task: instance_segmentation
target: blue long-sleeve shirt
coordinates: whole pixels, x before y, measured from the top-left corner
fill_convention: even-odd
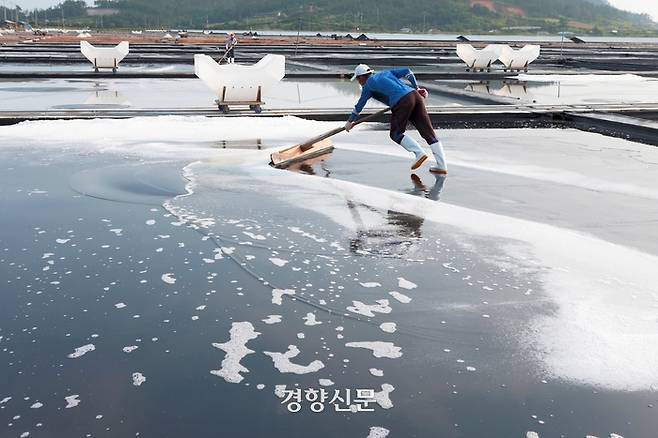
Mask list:
[[[350,116],[348,121],[354,121],[365,105],[370,98],[374,98],[379,101],[390,107],[394,106],[405,96],[416,89],[417,85],[415,77],[409,68],[399,68],[380,72],[371,75],[362,87],[361,95]],[[410,83],[413,88],[403,82],[400,78],[406,78]]]

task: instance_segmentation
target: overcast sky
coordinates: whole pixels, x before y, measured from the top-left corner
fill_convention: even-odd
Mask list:
[[[658,0],[609,0],[614,6],[623,9],[636,12],[648,13],[656,21],[658,21]],[[13,3],[17,3],[23,8],[31,9],[37,7],[41,8],[57,4],[61,0],[0,0],[0,4],[4,4],[13,5]],[[87,0],[88,3],[93,3],[93,0]]]

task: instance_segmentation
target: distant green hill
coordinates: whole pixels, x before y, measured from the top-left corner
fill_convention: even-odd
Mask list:
[[[495,30],[506,33],[535,31],[552,32],[571,30],[583,34],[595,34],[617,31],[621,34],[656,33],[658,28],[646,15],[634,14],[613,8],[604,0],[409,0],[405,1],[381,0],[223,0],[95,0],[96,7],[116,9],[119,14],[103,17],[103,27],[162,28],[238,28],[337,31],[398,31],[403,29],[415,32],[439,31],[450,32],[483,32]],[[56,23],[61,20],[62,11],[67,22],[89,25],[100,23],[99,17],[86,17],[84,1],[68,0],[57,7],[38,12],[31,17],[43,23],[45,19]]]

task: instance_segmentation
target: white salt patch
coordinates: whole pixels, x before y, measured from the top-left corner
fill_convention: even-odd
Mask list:
[[[75,348],[75,351],[67,356],[67,357],[72,358],[76,358],[80,357],[89,352],[95,350],[95,345],[93,344],[89,344],[79,347]]]
[[[235,252],[235,247],[221,247],[221,250],[224,254],[229,255],[233,254],[234,250]]]
[[[130,346],[123,347],[122,351],[126,353],[130,353],[135,350],[139,348],[138,346],[134,345]]]
[[[412,299],[406,295],[403,294],[396,291],[392,291],[388,293],[398,301],[404,304],[406,304],[412,301]]]
[[[199,319],[199,316],[195,315],[190,318],[195,321]]]
[[[32,409],[38,409],[42,407],[43,407],[43,403],[39,402],[36,402],[29,407]]]
[[[313,313],[309,312],[306,316],[302,318],[305,322],[304,324],[308,326],[312,326],[322,324],[322,322],[316,320],[316,315]]]
[[[279,398],[283,398],[285,395],[286,385],[275,385],[274,392],[275,395]]]
[[[210,373],[223,378],[227,383],[238,383],[242,381],[244,377],[239,373],[250,371],[239,363],[246,356],[255,352],[246,347],[247,342],[258,337],[260,333],[255,331],[253,325],[249,322],[233,322],[230,331],[230,338],[228,342],[224,343],[212,343],[213,347],[223,350],[226,354],[219,370],[211,370]]]
[[[349,342],[345,344],[347,347],[358,348],[362,348],[372,350],[373,356],[379,358],[383,357],[392,358],[398,358],[402,356],[401,348],[396,346],[392,342],[374,341],[363,341],[361,342]]]
[[[67,404],[65,407],[67,409],[72,408],[78,406],[80,402],[79,397],[79,395],[71,395],[65,397],[65,402],[66,400]]]
[[[282,320],[282,316],[280,315],[268,315],[268,317],[267,318],[262,320],[265,324],[273,324],[280,323]]]
[[[383,370],[375,368],[370,368],[369,371],[371,375],[378,377],[382,377],[384,374]]]
[[[658,333],[655,329],[656,283],[656,269],[658,257],[574,231],[546,224],[471,209],[445,203],[433,203],[425,199],[374,187],[335,179],[315,178],[294,174],[280,182],[281,187],[304,184],[305,190],[313,191],[313,196],[307,197],[297,205],[326,215],[336,222],[349,228],[353,226],[353,220],[347,215],[336,213],[345,198],[385,211],[390,210],[416,215],[432,222],[453,227],[475,236],[486,236],[516,243],[502,246],[508,256],[504,262],[514,261],[522,267],[533,266],[540,277],[543,291],[556,307],[556,311],[549,314],[538,314],[523,332],[514,334],[532,363],[541,366],[540,371],[552,377],[577,383],[617,390],[634,391],[646,390],[658,381]],[[614,147],[621,154],[628,150],[638,151],[634,143],[615,140]],[[651,199],[658,197],[656,189],[647,185],[643,193],[652,191]],[[273,178],[266,178],[267,183],[277,183]]]
[[[327,239],[321,238],[315,235],[304,231],[297,227],[288,227],[289,230],[293,232],[315,241],[319,243],[323,243],[327,241],[325,240]]]
[[[374,427],[370,427],[369,433],[367,437],[368,438],[384,438],[388,436],[390,432],[388,429],[378,426],[372,426]]]
[[[306,374],[316,372],[325,367],[324,366],[323,362],[319,360],[314,360],[307,365],[302,365],[293,363],[289,360],[299,355],[300,351],[295,345],[289,345],[288,349],[285,353],[264,351],[264,354],[271,357],[274,363],[274,366],[282,373]]]
[[[11,400],[12,399],[11,395],[10,397],[6,397],[1,400],[0,399],[0,404],[4,404]]]
[[[166,273],[161,276],[162,281],[168,284],[173,284],[176,282],[176,278],[175,278],[173,273]]]
[[[114,233],[117,236],[122,236],[122,231],[124,231],[120,228],[116,228],[114,229],[110,229],[110,232]]]
[[[319,379],[318,381],[321,386],[333,386],[335,383],[330,379]]]
[[[256,386],[258,390],[261,390],[265,388],[265,384],[257,384]]]
[[[126,304],[122,302],[114,304],[115,308],[119,309],[127,307],[126,306]]]
[[[409,290],[414,289],[418,286],[414,283],[402,277],[398,277],[398,286],[401,288]]]
[[[363,303],[359,301],[353,301],[353,306],[348,306],[347,309],[348,311],[370,317],[375,317],[374,312],[387,314],[391,312],[392,310],[387,299],[381,299],[376,301],[377,304],[372,305],[368,305]]]
[[[277,305],[281,305],[282,303],[282,299],[283,295],[287,295],[291,296],[295,295],[295,290],[291,289],[273,289],[272,292],[272,303]]]
[[[380,287],[381,285],[380,283],[376,282],[366,282],[364,283],[360,283],[361,286],[365,288],[371,288]]]
[[[386,383],[381,385],[381,391],[374,393],[374,398],[377,403],[384,409],[389,409],[393,407],[393,404],[390,398],[390,395],[395,388],[390,384]]]
[[[141,373],[139,372],[135,372],[133,373],[132,374],[132,384],[135,386],[139,386],[146,381],[146,377]]]
[[[539,434],[537,432],[531,431],[527,431],[526,434],[526,438],[539,438]]]
[[[289,263],[288,261],[283,259],[277,258],[269,258],[270,261],[275,265],[279,267],[282,267]]]
[[[266,237],[262,235],[257,234],[246,231],[243,231],[242,233],[255,240],[266,240]]]
[[[150,219],[145,222],[146,225],[153,225],[157,222],[155,220],[151,219]]]
[[[476,371],[476,368],[471,366],[467,366],[466,368],[467,370],[473,372],[471,371]]]
[[[206,305],[201,305],[197,307],[196,306],[196,310],[202,311],[200,310],[206,310],[204,309],[208,306]]]
[[[67,243],[70,239],[64,239],[58,238],[60,239],[56,239],[56,243],[61,244]]]
[[[396,330],[396,323],[392,322],[385,322],[387,323],[383,323],[379,326],[382,331],[389,333],[394,333]]]
[[[215,263],[215,259],[204,258],[202,259],[205,263],[210,264]]]
[[[615,433],[611,433],[610,436],[610,438],[624,438],[624,437],[620,435]]]

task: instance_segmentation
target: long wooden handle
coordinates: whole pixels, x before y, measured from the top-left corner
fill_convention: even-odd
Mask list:
[[[299,147],[303,152],[311,148],[313,144],[333,136],[345,130],[345,127],[343,126],[324,133],[305,142],[294,146],[292,148]],[[373,119],[384,114],[391,109],[388,107],[372,114],[365,116],[358,120],[354,124],[356,125]]]

